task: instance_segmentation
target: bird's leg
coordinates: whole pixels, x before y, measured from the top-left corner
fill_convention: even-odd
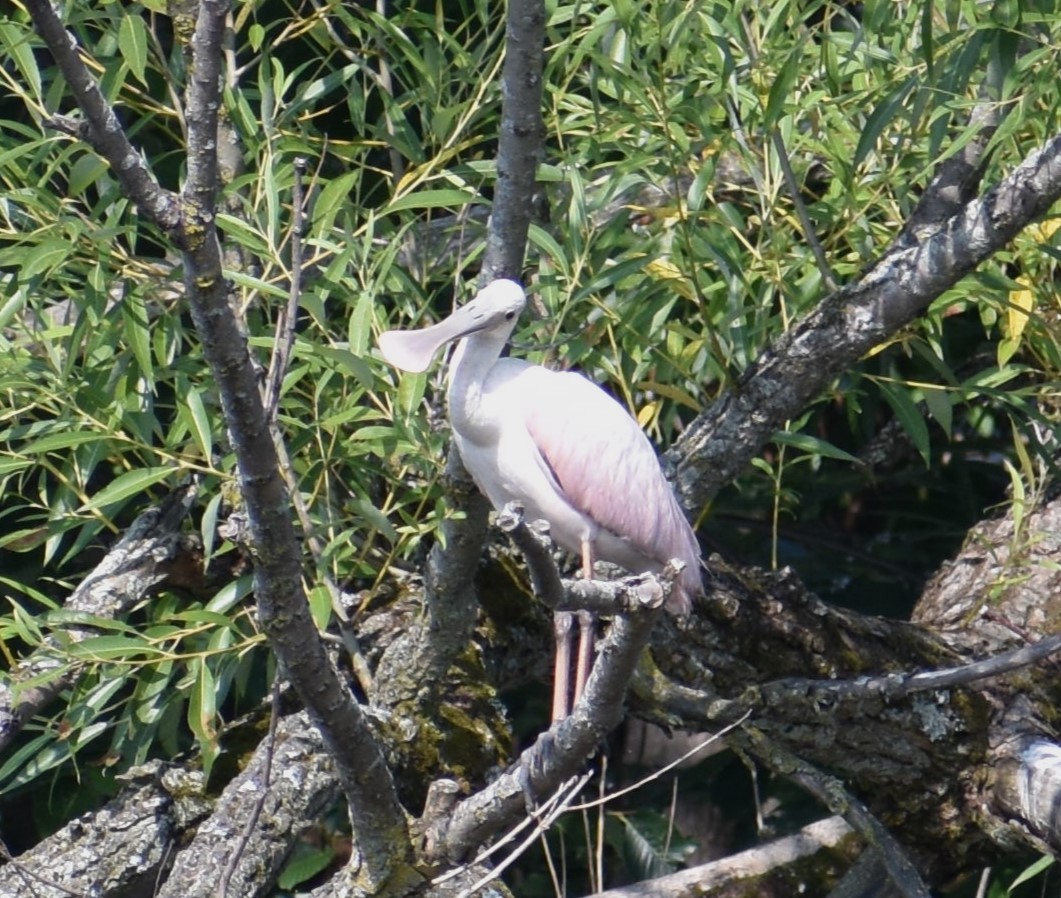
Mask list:
[[[578,615],[579,625],[579,645],[576,666],[576,675],[574,697],[573,701],[577,703],[583,692],[592,667],[595,638],[595,617],[590,611],[580,611]],[[591,540],[583,539],[581,544],[582,554],[583,574],[585,579],[590,580],[594,578],[594,569],[593,548]]]
[[[554,723],[564,719],[570,710],[569,697],[573,634],[573,621],[574,615],[569,612],[557,611],[554,615],[554,630],[556,646],[552,703],[552,719]]]

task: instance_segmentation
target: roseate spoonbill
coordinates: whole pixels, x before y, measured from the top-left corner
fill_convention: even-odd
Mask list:
[[[386,361],[407,372],[423,372],[443,345],[459,339],[451,362],[447,397],[453,436],[466,469],[497,511],[513,500],[523,504],[528,521],[545,520],[556,543],[582,559],[584,575],[592,578],[594,558],[614,563],[633,573],[654,572],[674,558],[685,564],[666,605],[669,612],[687,614],[693,596],[702,590],[697,540],[662,472],[650,442],[627,411],[597,385],[577,373],[555,371],[500,355],[526,303],[524,291],[515,281],[501,279],[488,284],[475,298],[438,324],[416,331],[388,331],[380,335],[379,347]],[[566,715],[571,646],[569,614],[565,639],[558,623],[558,653],[553,702],[554,721]],[[575,693],[576,701],[591,663],[593,624],[591,615],[579,615],[582,633]]]

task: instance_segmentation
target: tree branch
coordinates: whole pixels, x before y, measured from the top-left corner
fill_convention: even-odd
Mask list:
[[[935,299],[1043,214],[1061,197],[1061,135],[1056,135],[1027,157],[1007,178],[980,198],[969,203],[931,235],[914,245],[889,251],[856,282],[832,294],[766,350],[724,397],[698,416],[667,455],[676,468],[679,493],[685,508],[701,509],[720,488],[734,478],[784,421],[796,415],[840,373],[917,316]]]
[[[120,618],[167,578],[169,563],[173,561],[180,545],[181,525],[199,496],[197,486],[189,485],[177,490],[158,505],[141,513],[99,564],[82,581],[64,604],[64,611],[76,615],[111,620]],[[73,683],[81,671],[81,666],[69,663],[54,637],[50,637],[4,676],[0,686],[0,750],[6,747],[33,715],[38,713]],[[70,624],[62,629],[65,642],[78,642],[97,632],[95,627]],[[31,679],[38,681],[32,686],[19,685]]]
[[[257,378],[245,337],[228,303],[228,286],[224,278],[216,223],[218,123],[222,42],[229,0],[202,0],[193,37],[186,115],[189,130],[188,177],[180,203],[186,213],[166,224],[173,241],[181,248],[186,295],[194,322],[218,388],[232,446],[235,450],[253,545],[256,595],[261,623],[287,675],[320,730],[334,758],[348,803],[357,849],[352,864],[357,887],[374,892],[403,864],[411,851],[405,820],[389,770],[362,712],[332,666],[311,617],[302,584],[300,557],[290,514],[290,505],[265,417]],[[33,0],[34,17],[41,34],[73,83],[78,103],[84,101],[95,139],[117,170],[132,173],[121,183],[144,209],[156,211],[161,202],[157,186],[126,140],[116,118],[80,62],[72,36],[61,27],[51,6],[40,0]]]
[[[7,898],[39,898],[43,895],[107,896],[152,894],[174,846],[207,814],[208,804],[201,795],[201,774],[194,774],[154,761],[123,776],[131,784],[101,809],[81,816],[0,869],[0,893]]]
[[[57,7],[48,0],[26,0],[26,5],[38,33],[44,40],[64,77],[85,120],[78,133],[101,156],[108,161],[125,195],[133,201],[143,215],[180,243],[182,216],[178,196],[161,189],[140,153],[129,142],[114,110],[107,102],[81,58],[76,40],[60,21]]]
[[[318,731],[303,712],[284,719],[279,726],[275,747],[265,738],[257,747],[247,766],[225,786],[212,811],[209,826],[201,827],[192,840],[178,852],[166,881],[158,892],[158,898],[213,895],[235,851],[241,851],[226,894],[243,898],[267,893],[304,828],[316,820],[333,804],[339,793],[334,767]],[[246,845],[242,839],[247,823],[264,800],[268,811],[250,831]],[[265,778],[272,752],[272,766],[283,775]]]
[[[653,879],[596,893],[590,898],[684,898],[691,895],[732,894],[755,894],[757,882],[775,872],[783,872],[787,882],[793,882],[791,866],[802,860],[838,853],[849,854],[858,841],[849,825],[839,817],[831,817],[805,826],[797,833],[719,860]],[[762,893],[773,894],[763,886]]]
[[[439,855],[444,858],[459,860],[517,819],[526,809],[528,801],[538,801],[549,795],[575,774],[603,737],[615,727],[622,718],[625,693],[642,651],[647,644],[655,621],[661,612],[658,608],[634,616],[618,615],[602,642],[585,690],[570,716],[539,737],[535,745],[523,752],[515,765],[480,792],[463,801],[455,808],[443,837],[439,839]]]
[[[542,117],[542,78],[544,63],[545,7],[541,0],[509,0],[506,21],[506,53],[502,74],[502,104],[497,163],[497,180],[480,281],[484,285],[498,278],[521,279],[536,182],[536,174],[544,143],[544,125]]]

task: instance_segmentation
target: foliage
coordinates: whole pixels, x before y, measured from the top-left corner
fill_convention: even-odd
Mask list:
[[[828,291],[799,215],[804,204],[836,282],[854,277],[897,236],[937,163],[974,137],[969,111],[983,97],[1007,113],[992,140],[988,184],[1056,128],[1059,88],[1053,2],[863,3],[854,8],[825,2],[594,4],[556,0],[550,6],[542,221],[533,230],[526,275],[550,317],[526,324],[517,339],[530,359],[583,369],[626,402],[659,445],[671,443],[694,412],[734,385],[747,364]],[[233,294],[264,367],[291,283],[291,200],[296,159],[309,160],[309,202],[298,336],[278,409],[299,491],[324,551],[307,562],[307,578],[371,590],[426,548],[447,511],[436,483],[443,443],[437,374],[397,377],[371,351],[379,329],[431,319],[467,293],[494,181],[502,26],[494,5],[473,0],[407,5],[388,14],[335,0],[312,5],[253,0],[235,6],[226,113],[243,158],[230,169],[223,220]],[[108,169],[84,146],[48,126],[47,117],[68,111],[62,82],[18,6],[1,24],[0,180],[0,597],[0,645],[9,663],[63,628],[59,605],[124,525],[168,487],[195,475],[212,498],[198,521],[211,564],[236,550],[215,532],[234,470],[213,388],[180,300],[180,277],[159,235],[132,212]],[[733,552],[820,571],[823,591],[858,578],[911,589],[1009,483],[1004,465],[1035,425],[1054,426],[1060,368],[1057,221],[1049,221],[936,303],[928,315],[841,377],[717,503],[704,531]],[[84,671],[62,708],[37,721],[0,769],[0,791],[45,796],[56,777],[84,777],[86,765],[119,771],[152,755],[172,755],[196,743],[210,764],[221,724],[261,697],[265,657],[239,581],[211,594],[166,594],[63,656]],[[159,1],[65,5],[66,19],[162,183],[177,185],[184,123],[179,98],[187,75],[180,25]],[[890,421],[911,453],[867,470],[858,464]],[[847,568],[785,522],[823,526],[839,546],[873,560]],[[784,161],[795,169],[798,193],[785,182]]]

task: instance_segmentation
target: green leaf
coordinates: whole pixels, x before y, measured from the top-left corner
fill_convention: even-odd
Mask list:
[[[897,419],[926,464],[929,465],[931,453],[930,446],[930,435],[923,415],[911,397],[909,390],[903,386],[881,380],[876,383],[895,414]]]
[[[255,52],[259,51],[264,40],[265,34],[265,30],[263,26],[257,23],[252,23],[248,29],[248,40],[251,47]]]
[[[443,189],[423,190],[404,195],[391,201],[384,210],[384,214],[413,209],[453,208],[458,209],[471,205],[481,205],[485,200],[476,192],[453,188]]]
[[[210,463],[213,452],[211,421],[203,403],[200,391],[194,387],[189,386],[185,392],[180,406],[180,410],[203,458],[206,463]]]
[[[349,201],[349,194],[361,178],[361,173],[357,171],[351,171],[337,177],[326,183],[313,205],[312,214],[312,221],[315,228],[324,231],[330,229],[339,208]]]
[[[35,456],[72,448],[89,443],[105,441],[111,439],[109,435],[103,432],[72,429],[64,432],[51,433],[34,441],[22,448],[21,454],[28,456]]]
[[[145,24],[141,16],[134,14],[128,14],[123,17],[119,27],[118,42],[123,58],[128,65],[132,73],[141,84],[147,85],[146,73],[148,50],[148,36]]]
[[[775,127],[784,111],[786,101],[792,93],[793,87],[800,73],[803,63],[802,44],[800,41],[789,53],[785,62],[770,88],[764,116],[764,125],[769,128]]]
[[[1007,895],[1013,893],[1017,887],[1035,878],[1048,869],[1054,863],[1055,858],[1049,855],[1044,855],[1020,873],[1014,880],[1007,889]]]
[[[953,425],[953,405],[949,394],[946,390],[928,389],[923,389],[924,400],[929,412],[950,439]]]
[[[53,240],[44,240],[29,252],[24,253],[24,261],[20,267],[20,275],[22,279],[29,280],[37,275],[49,272],[65,262],[73,250],[71,243],[67,240]]]
[[[883,133],[898,113],[902,110],[913,84],[913,80],[907,80],[894,89],[872,111],[861,130],[858,143],[853,155],[853,165],[857,167],[876,146]]]
[[[77,510],[82,512],[91,509],[102,509],[109,505],[120,502],[132,496],[143,493],[150,487],[173,475],[175,470],[171,467],[151,467],[130,471],[121,475],[97,493],[86,503]]]
[[[52,734],[45,734],[30,741],[9,757],[0,769],[0,794],[5,794],[14,790],[67,760],[71,755],[72,746],[67,742],[57,742]]]
[[[146,657],[161,654],[161,650],[153,646],[142,638],[117,635],[91,636],[76,642],[71,642],[65,646],[66,654],[73,659],[89,662],[98,662],[112,660],[141,660]]]
[[[98,181],[107,172],[107,165],[101,158],[94,153],[84,153],[77,160],[71,168],[69,174],[68,193],[71,198],[80,197],[87,189]]]
[[[293,891],[301,884],[309,880],[328,867],[335,857],[334,851],[329,847],[317,849],[313,849],[304,843],[300,843],[296,848],[292,857],[285,866],[278,879],[278,884],[281,889],[287,891]]]
[[[4,55],[13,62],[18,70],[21,80],[30,86],[33,100],[38,100],[42,93],[40,74],[33,51],[28,39],[32,32],[24,26],[20,26],[6,17],[0,20],[0,44],[4,49]]]
[[[363,357],[368,349],[371,336],[371,329],[374,317],[373,312],[374,304],[372,294],[368,291],[361,291],[355,304],[348,326],[348,336],[350,349],[355,357]]]
[[[120,306],[126,339],[139,366],[141,374],[152,387],[154,383],[154,369],[150,343],[150,332],[147,311],[141,295],[134,291],[122,299]]]
[[[216,727],[216,684],[214,676],[208,664],[203,659],[198,659],[191,665],[192,687],[187,712],[187,720],[190,728],[197,738],[202,758],[204,773],[208,777],[213,764],[220,751]]]
[[[776,443],[796,448],[811,454],[831,458],[856,464],[860,464],[860,459],[826,441],[808,434],[783,431],[775,431],[771,438]]]

